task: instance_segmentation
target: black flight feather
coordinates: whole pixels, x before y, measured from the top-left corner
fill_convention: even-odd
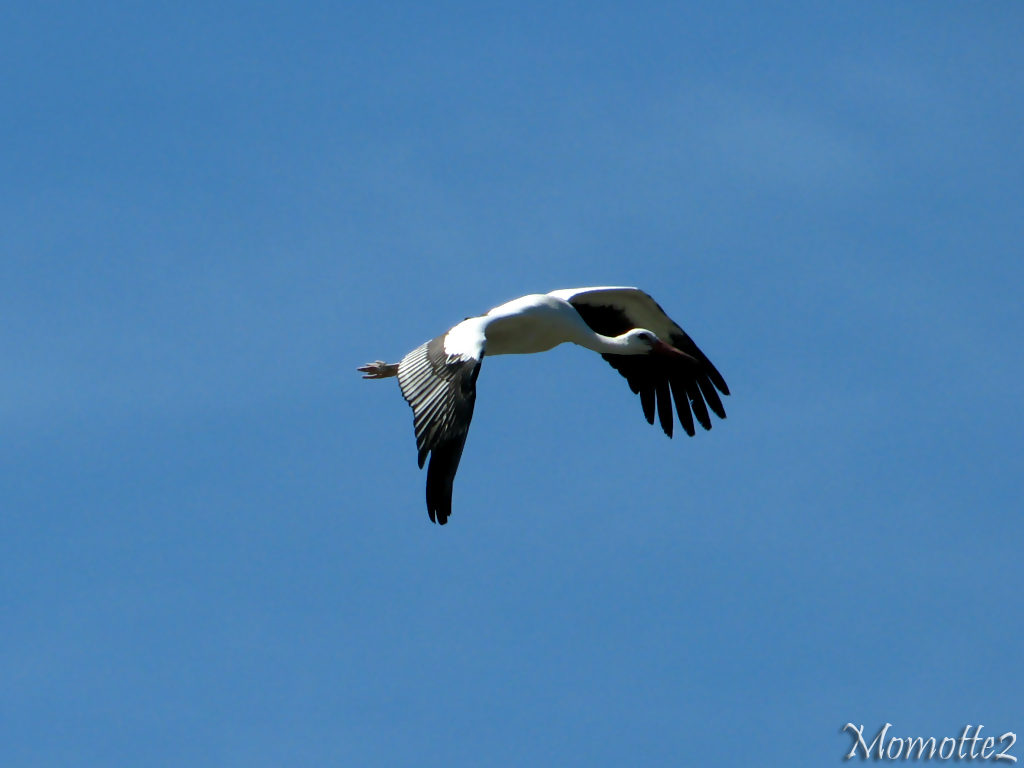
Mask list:
[[[447,356],[444,346],[445,333],[411,352],[399,364],[398,378],[403,395],[414,411],[414,424],[417,442],[419,467],[423,467],[429,455],[430,460],[427,474],[426,499],[430,520],[444,525],[451,513],[453,485],[474,411],[476,392],[475,387],[483,354],[478,358],[462,356]]]
[[[690,356],[691,361],[657,355],[624,355],[602,354],[603,358],[626,379],[633,393],[639,394],[645,419],[653,425],[657,414],[660,425],[667,436],[673,436],[672,401],[684,431],[691,436],[695,435],[694,418],[706,430],[712,429],[708,408],[721,418],[727,417],[717,390],[728,396],[729,389],[720,373],[684,331],[670,333],[665,341]],[[590,328],[601,335],[612,337],[619,336],[637,327],[624,310],[614,306],[586,304],[586,293],[568,300]]]

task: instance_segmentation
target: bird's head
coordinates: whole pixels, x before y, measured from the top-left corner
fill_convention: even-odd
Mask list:
[[[656,334],[646,329],[636,328],[620,337],[626,344],[624,353],[635,355],[651,354],[696,362],[694,358],[658,338]]]

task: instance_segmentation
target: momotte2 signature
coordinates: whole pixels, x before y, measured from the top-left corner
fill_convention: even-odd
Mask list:
[[[865,760],[877,748],[876,759],[890,758],[894,760],[900,758],[909,759],[916,748],[914,759],[931,759],[937,754],[940,759],[946,760],[950,758],[1017,761],[1016,757],[1008,754],[1016,740],[1016,734],[1012,732],[1004,733],[997,741],[994,736],[981,737],[984,725],[979,725],[972,738],[970,733],[973,726],[968,724],[959,738],[945,737],[939,743],[934,736],[927,739],[921,737],[907,738],[891,737],[886,746],[886,734],[892,724],[887,722],[869,746],[863,738],[863,725],[859,728],[848,722],[842,731],[851,730],[855,741],[845,759],[851,759],[860,752]],[[1008,742],[1001,751],[996,752],[996,746]]]

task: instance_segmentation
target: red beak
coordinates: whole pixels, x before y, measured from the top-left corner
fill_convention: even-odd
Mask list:
[[[683,359],[693,364],[697,364],[697,360],[688,354],[658,339],[652,346],[652,352],[663,356],[672,357],[679,359]]]

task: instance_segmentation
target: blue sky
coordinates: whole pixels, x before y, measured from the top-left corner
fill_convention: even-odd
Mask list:
[[[866,2],[846,3],[385,3],[6,3],[0,11],[0,759],[4,766],[593,766],[715,764],[814,766],[840,761],[851,745],[845,722],[902,736],[955,736],[981,722],[989,735],[1024,731],[1022,514],[1024,333],[1024,11],[1017,3]],[[578,348],[487,360],[449,526],[428,523],[409,410],[393,382],[363,382],[354,367],[379,357],[392,361],[464,318],[526,293],[611,283],[649,290],[718,365],[734,393],[712,432],[670,441],[644,421],[638,399],[599,357]]]

